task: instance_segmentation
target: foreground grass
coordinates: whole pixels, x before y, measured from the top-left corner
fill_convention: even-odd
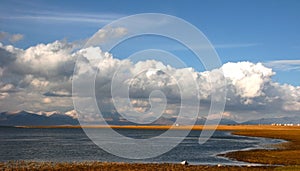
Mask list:
[[[272,129],[254,130],[256,131],[250,130],[240,130],[233,133],[233,134],[238,135],[250,136],[255,137],[263,137],[288,140],[288,142],[283,143],[273,146],[276,148],[271,150],[264,149],[260,149],[245,151],[240,151],[230,152],[224,155],[225,156],[234,159],[247,162],[256,163],[270,164],[285,165],[300,165],[300,128],[295,128],[293,129],[291,128],[286,130],[282,129]],[[300,166],[299,169],[300,171]]]
[[[187,166],[179,164],[173,164],[167,163],[157,164],[151,163],[153,164],[129,163],[121,163],[99,162],[78,162],[66,163],[44,162],[17,161],[11,161],[4,163],[0,163],[0,170],[11,171],[59,171],[78,170],[87,171],[85,170],[92,171],[115,171],[119,170],[126,171],[137,171],[141,170],[152,171],[193,171],[198,170],[217,171],[222,170],[220,171],[233,170],[245,171],[252,170],[256,171],[262,170],[266,170],[283,169],[282,167],[266,166],[254,166],[250,167],[244,166],[245,167],[237,166],[215,166],[195,165],[191,165]]]

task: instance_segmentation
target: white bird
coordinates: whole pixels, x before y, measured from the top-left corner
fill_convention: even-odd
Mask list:
[[[189,163],[185,160],[180,163],[183,165],[188,165]]]

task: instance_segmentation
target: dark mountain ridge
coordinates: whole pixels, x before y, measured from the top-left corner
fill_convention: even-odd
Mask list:
[[[27,111],[19,111],[15,112],[4,112],[0,113],[0,126],[39,126],[62,125],[79,125],[79,122],[75,116],[73,112],[60,113],[55,111],[51,112],[40,112],[36,113]],[[226,118],[222,118],[219,123],[221,125],[235,125],[240,124],[247,125],[268,124],[266,125],[275,124],[300,124],[300,116],[296,116],[292,117],[270,118],[263,118],[255,120],[250,120],[245,122],[239,123],[230,119]],[[105,120],[107,124],[114,125],[139,125],[134,123],[130,122],[123,118],[118,114],[114,114],[113,118],[108,116],[110,115],[105,116]],[[170,118],[160,117],[160,118],[148,125],[171,125],[176,122],[176,118]],[[204,125],[207,119],[203,117],[198,118],[195,124],[198,125]],[[209,120],[210,124],[218,123],[217,120]],[[102,124],[105,124],[104,120]],[[93,124],[92,122],[89,124]],[[100,122],[94,122],[99,123]]]

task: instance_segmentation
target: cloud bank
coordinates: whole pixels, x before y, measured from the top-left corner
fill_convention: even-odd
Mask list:
[[[96,86],[96,95],[101,111],[107,115],[112,115],[116,113],[114,106],[111,99],[111,82],[114,74],[120,67],[132,77],[119,79],[120,84],[128,84],[130,88],[131,103],[134,109],[139,112],[145,112],[151,108],[148,98],[152,91],[157,89],[162,91],[168,102],[163,114],[170,117],[175,117],[180,109],[181,93],[184,93],[186,97],[192,97],[199,92],[201,100],[200,107],[200,113],[205,115],[210,105],[210,97],[211,91],[219,91],[211,89],[211,84],[219,86],[218,77],[219,71],[223,72],[227,82],[227,101],[225,109],[225,117],[240,120],[272,116],[295,115],[300,112],[300,87],[286,84],[282,84],[272,81],[272,78],[275,74],[272,69],[265,66],[261,63],[241,62],[233,63],[226,63],[220,68],[210,71],[198,72],[191,68],[174,68],[154,60],[141,61],[136,63],[126,59],[122,60],[114,58],[112,54],[106,52],[102,52],[100,48],[93,47],[77,50],[75,44],[64,41],[57,41],[47,44],[40,44],[24,49],[20,49],[10,45],[6,46],[0,44],[0,109],[3,111],[24,110],[35,111],[44,111],[59,110],[63,112],[72,110],[73,106],[71,97],[73,77],[87,75],[92,72],[97,71]],[[73,74],[74,65],[77,59],[82,61],[77,71]],[[178,85],[178,81],[186,85],[186,88],[180,91]],[[194,86],[195,82],[200,89],[196,93],[194,88],[187,88]],[[183,108],[194,108],[193,104],[184,104]],[[96,60],[96,62],[89,58],[92,54]],[[125,106],[122,110],[130,110]]]

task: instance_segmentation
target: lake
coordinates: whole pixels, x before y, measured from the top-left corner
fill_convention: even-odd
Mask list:
[[[281,142],[281,140],[262,138],[257,138],[231,135],[229,131],[216,131],[210,139],[204,144],[200,145],[198,142],[200,131],[193,130],[177,147],[166,153],[157,157],[143,160],[134,160],[121,158],[108,153],[97,146],[88,138],[82,129],[76,128],[52,128],[48,129],[44,128],[18,128],[0,127],[0,161],[19,160],[50,161],[58,162],[59,161],[96,161],[119,162],[162,162],[177,163],[183,160],[186,160],[192,164],[217,164],[240,165],[246,163],[231,160],[221,157],[215,155],[229,151],[256,148],[266,148],[268,144],[272,144]],[[125,136],[139,138],[145,138],[157,135],[164,132],[163,130],[152,130],[130,129],[120,129],[116,130]]]

